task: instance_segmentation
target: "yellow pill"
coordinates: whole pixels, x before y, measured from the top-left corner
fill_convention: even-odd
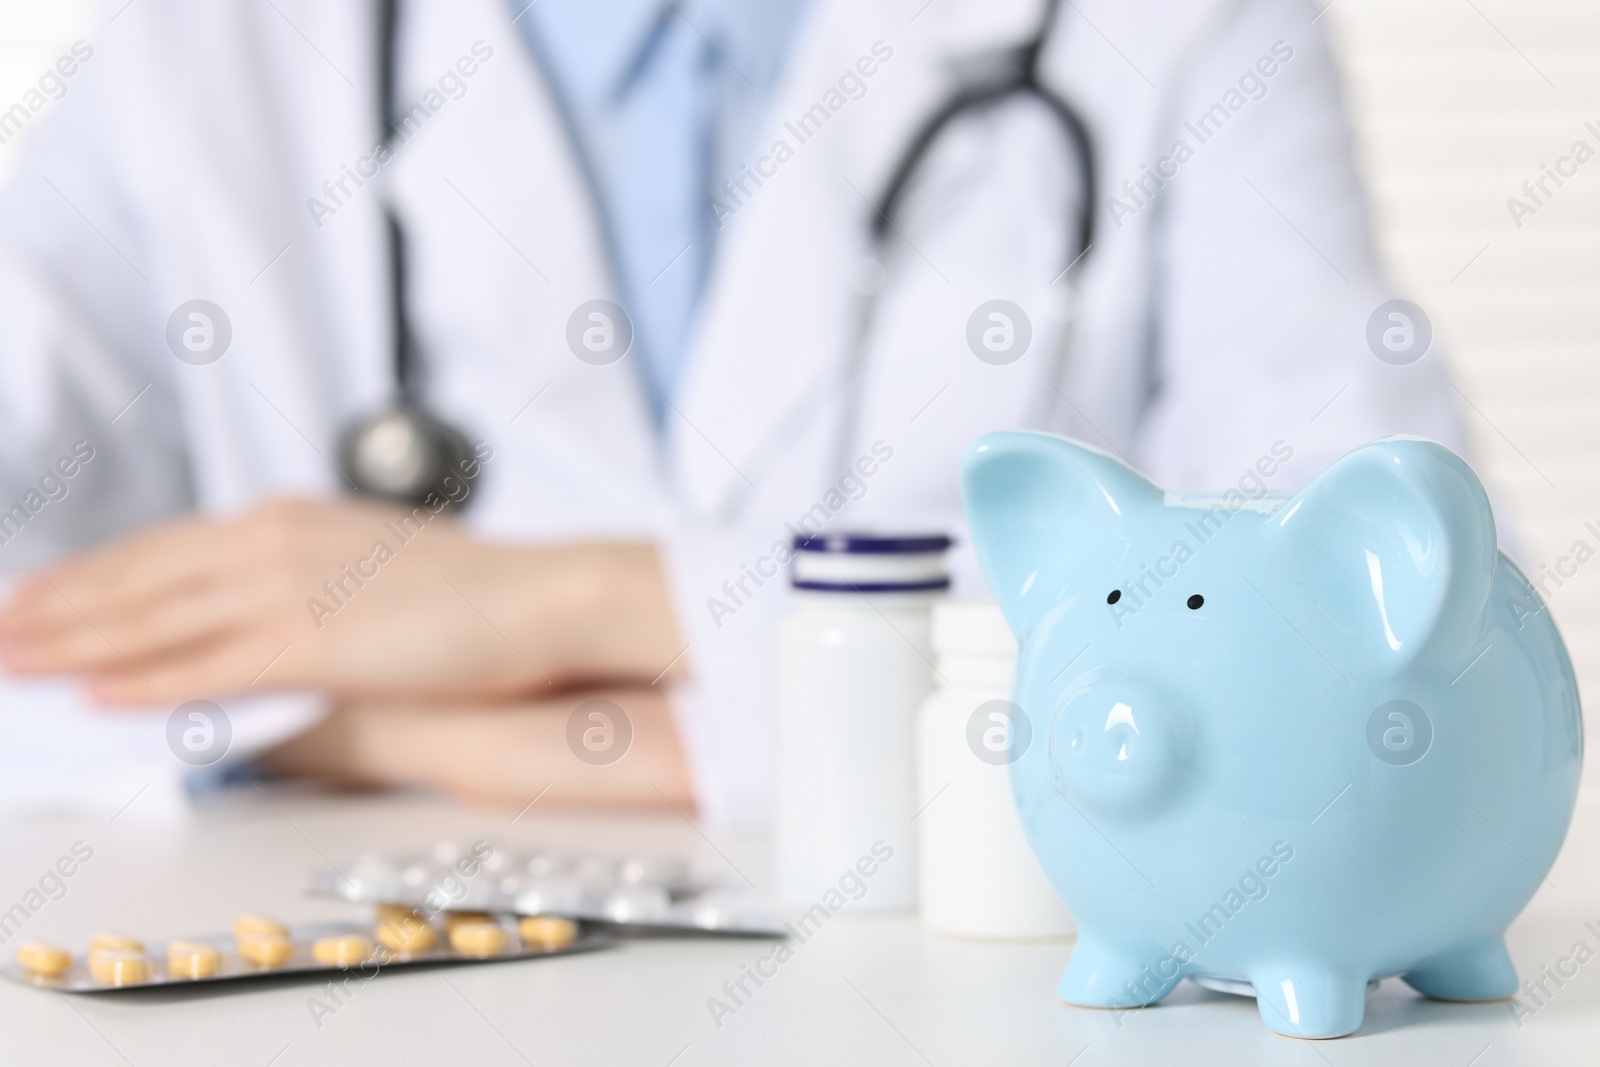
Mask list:
[[[421,919],[420,912],[409,905],[391,904],[379,904],[376,908],[376,916],[379,923],[407,919]]]
[[[288,932],[284,925],[269,917],[256,914],[246,914],[239,917],[233,925],[232,931],[236,938],[265,935],[270,936],[286,937]]]
[[[105,952],[129,952],[141,955],[146,949],[142,941],[120,934],[104,932],[94,936],[89,943],[88,950],[90,955]]]
[[[269,934],[253,934],[240,937],[236,944],[238,955],[247,962],[257,966],[269,968],[283,966],[293,954],[293,944],[285,936]]]
[[[70,969],[72,962],[71,955],[61,948],[39,942],[28,942],[19,947],[16,954],[17,961],[26,970],[32,974],[40,977],[51,978],[59,977]]]
[[[576,923],[571,920],[556,916],[528,916],[520,919],[518,925],[519,936],[525,944],[550,951],[566,948],[575,940],[578,930]]]
[[[92,977],[102,984],[119,986],[144,983],[150,979],[150,965],[146,957],[136,952],[106,949],[90,957],[89,964]]]
[[[174,941],[166,947],[168,975],[175,979],[199,980],[215,975],[220,965],[220,953],[214,946],[203,942],[189,941]]]
[[[380,909],[380,919],[375,932],[376,939],[387,948],[397,953],[412,955],[423,953],[434,947],[438,936],[433,928],[414,913],[385,917]]]
[[[506,932],[496,922],[463,920],[457,923],[449,930],[450,943],[457,952],[463,955],[484,958],[501,954],[505,949],[508,939]]]
[[[453,931],[458,924],[465,923],[483,923],[492,921],[488,913],[472,911],[446,911],[444,915],[444,924],[447,932]]]
[[[334,966],[348,968],[365,960],[373,950],[373,942],[365,937],[357,935],[344,935],[317,939],[312,945],[312,954],[315,961],[325,966]]]

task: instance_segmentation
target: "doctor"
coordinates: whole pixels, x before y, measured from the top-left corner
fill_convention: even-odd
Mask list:
[[[762,818],[770,798],[766,649],[793,534],[825,528],[959,529],[956,458],[982,432],[1025,425],[1071,434],[1125,457],[1173,489],[1298,488],[1351,446],[1400,431],[1461,445],[1437,355],[1385,362],[1368,345],[1369,323],[1385,302],[1332,68],[1309,4],[1284,0],[1076,0],[1052,12],[1034,0],[781,0],[772,4],[465,0],[403,0],[389,34],[382,4],[163,2],[125,7],[88,39],[5,200],[0,241],[0,565],[20,574],[0,618],[0,658],[14,675],[71,674],[106,704],[163,705],[286,689],[324,693],[333,713],[270,756],[281,768],[371,782],[425,782],[522,802],[546,785],[566,800],[696,806],[712,821]],[[354,497],[349,434],[398,402],[460,432],[456,476],[416,508]],[[567,750],[568,713],[597,696],[624,708],[634,733],[627,759],[594,768]],[[1025,69],[1050,93],[999,91]],[[965,104],[928,139],[931,118],[956,99]]]

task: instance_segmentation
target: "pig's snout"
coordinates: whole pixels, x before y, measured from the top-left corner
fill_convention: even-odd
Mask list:
[[[1057,714],[1050,736],[1050,755],[1057,785],[1073,802],[1107,812],[1128,813],[1158,804],[1176,789],[1188,748],[1189,716],[1181,699],[1139,683],[1124,682],[1092,685],[1071,697]]]

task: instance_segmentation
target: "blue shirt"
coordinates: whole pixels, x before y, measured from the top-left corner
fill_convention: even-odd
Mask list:
[[[724,181],[737,175],[752,147],[805,0],[512,0],[516,21],[560,103],[596,197],[621,302],[634,324],[634,346],[656,418],[660,420],[679,380],[719,227],[713,203]]]

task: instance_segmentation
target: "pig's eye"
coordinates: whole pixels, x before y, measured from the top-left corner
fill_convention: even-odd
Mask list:
[[[1204,598],[1199,594],[1192,594],[1187,601],[1187,607],[1192,610],[1197,610],[1203,606]]]
[[[1114,589],[1108,594],[1106,602],[1110,605],[1116,604],[1120,599],[1122,595],[1120,589]]]

